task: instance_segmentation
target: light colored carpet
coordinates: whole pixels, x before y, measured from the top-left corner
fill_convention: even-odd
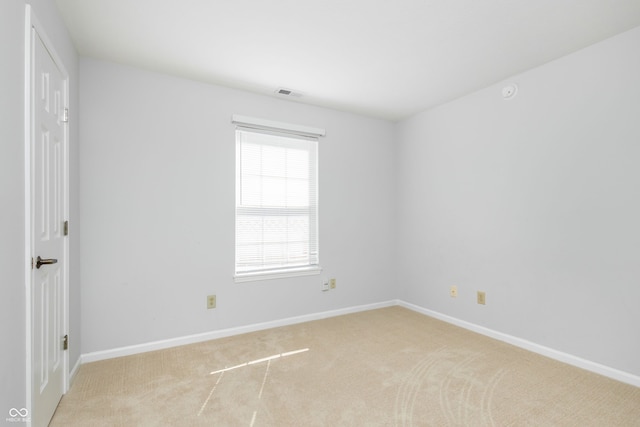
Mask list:
[[[137,355],[86,364],[82,366],[70,391],[62,400],[50,426],[472,426],[640,426],[640,389],[566,365],[399,307],[390,307]]]

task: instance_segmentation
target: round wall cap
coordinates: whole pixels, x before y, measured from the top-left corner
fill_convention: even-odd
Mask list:
[[[518,86],[515,84],[510,84],[504,87],[503,86],[502,93],[503,99],[508,100],[506,99],[511,99],[515,97],[518,91]]]

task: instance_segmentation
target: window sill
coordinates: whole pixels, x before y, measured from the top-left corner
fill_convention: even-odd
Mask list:
[[[320,267],[311,267],[307,268],[303,268],[294,270],[284,270],[268,272],[237,274],[233,277],[236,283],[267,280],[302,276],[319,275],[322,270]]]

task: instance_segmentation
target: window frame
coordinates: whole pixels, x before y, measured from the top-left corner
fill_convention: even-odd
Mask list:
[[[234,233],[234,282],[244,282],[321,274],[321,270],[319,254],[319,224],[318,165],[319,137],[325,135],[324,129],[315,128],[272,121],[244,116],[234,115],[231,120],[236,126],[235,132],[236,138],[235,144],[236,148],[235,192]],[[283,212],[298,210],[302,208],[272,207],[265,206],[259,207],[242,207],[240,201],[241,172],[240,138],[241,132],[243,132],[281,136],[288,139],[292,142],[296,139],[310,141],[314,144],[313,151],[313,158],[309,159],[315,187],[315,209],[311,206],[301,210],[306,210],[310,218],[315,216],[315,224],[311,223],[308,237],[312,232],[315,237],[315,263],[301,266],[292,266],[272,269],[264,268],[253,271],[238,271],[238,219],[242,210],[249,211],[253,210],[257,212],[261,210],[267,211],[271,210]]]

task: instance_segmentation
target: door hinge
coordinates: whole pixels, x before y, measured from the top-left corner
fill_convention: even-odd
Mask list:
[[[67,123],[68,123],[69,119],[69,112],[68,108],[64,108],[63,111],[63,113],[62,122]]]
[[[34,266],[34,259],[35,258],[31,257],[31,267],[33,270]]]
[[[68,350],[68,335],[65,335],[63,338],[63,350]]]
[[[69,222],[67,219],[65,222],[64,220],[63,230],[63,234],[64,236],[68,236],[69,232]]]

